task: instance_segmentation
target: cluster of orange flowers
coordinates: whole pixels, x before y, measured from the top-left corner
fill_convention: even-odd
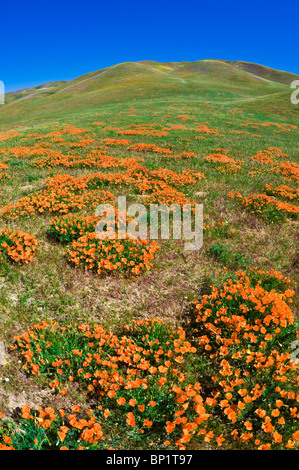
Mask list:
[[[92,208],[101,203],[108,202],[114,199],[111,193],[98,189],[104,185],[131,185],[143,194],[150,192],[148,202],[170,201],[168,203],[188,204],[190,203],[183,193],[179,192],[171,186],[180,186],[193,184],[205,176],[201,173],[191,170],[185,170],[180,175],[170,170],[162,169],[151,171],[144,167],[134,158],[119,158],[100,154],[96,156],[96,152],[91,152],[89,161],[86,156],[84,160],[86,167],[94,162],[104,168],[125,168],[125,173],[97,173],[80,177],[75,177],[65,174],[59,174],[52,178],[48,179],[43,189],[21,199],[15,204],[11,203],[3,207],[0,214],[2,218],[15,219],[19,217],[35,213],[52,212],[66,213],[80,210],[88,206]],[[78,159],[69,160],[67,156],[67,166],[78,164]],[[48,161],[47,164],[52,165],[54,161]],[[181,154],[182,158],[189,155]],[[60,162],[56,160],[56,165]],[[62,163],[66,163],[65,159]]]
[[[33,166],[46,167],[61,166],[69,168],[70,167],[89,168],[93,167],[106,168],[127,168],[134,167],[137,161],[135,158],[119,158],[107,155],[105,155],[105,150],[100,151],[102,152],[94,151],[82,157],[74,155],[68,155],[66,156],[54,151],[50,151],[48,157],[38,159],[32,162]]]
[[[171,149],[167,148],[161,148],[155,145],[155,144],[138,143],[128,147],[127,150],[131,151],[140,152],[152,152],[162,154],[168,154],[168,155],[172,153]]]
[[[166,183],[161,182],[158,186],[158,183],[155,188],[151,193],[151,194],[146,197],[145,203],[150,204],[165,204],[170,207],[172,204],[176,204],[180,206],[187,205],[193,205],[193,202],[188,199],[183,193],[171,187]]]
[[[294,201],[298,201],[299,190],[283,184],[274,187],[272,182],[265,186],[264,191],[260,194],[252,194],[247,197],[242,196],[240,193],[229,192],[229,197],[234,198],[238,198],[242,201],[242,205],[250,209],[252,213],[259,214],[264,214],[272,221],[285,219],[287,217],[297,217],[299,210],[298,206],[289,203],[284,200]],[[253,177],[266,172],[280,174],[288,181],[299,181],[299,166],[296,162],[284,161],[282,162],[278,160],[287,158],[287,154],[283,153],[280,148],[272,147],[266,149],[257,153],[252,159],[266,166],[270,164],[270,170],[262,170],[258,167],[254,168],[249,174]]]
[[[223,173],[233,172],[234,173],[238,171],[241,167],[241,166],[244,162],[240,160],[235,161],[233,158],[229,157],[224,154],[214,153],[206,157],[204,157],[204,160],[215,163],[222,163],[225,165],[217,167],[217,170],[222,172]]]
[[[131,142],[125,139],[121,140],[115,139],[102,139],[102,143],[105,144],[101,150],[93,150],[89,153],[83,156],[70,153],[64,154],[62,152],[46,147],[45,143],[41,144],[36,144],[31,147],[20,146],[16,147],[0,149],[0,153],[7,155],[11,155],[15,158],[19,158],[38,157],[30,160],[32,166],[43,168],[51,168],[61,166],[66,168],[75,167],[83,168],[94,167],[104,168],[115,167],[128,167],[136,162],[136,158],[122,158],[106,155],[107,147],[126,146]],[[192,152],[183,152],[177,155],[172,154],[172,150],[160,148],[153,144],[140,144],[126,147],[130,151],[147,152],[153,152],[161,154],[164,156],[175,158],[187,158],[196,157],[196,154]],[[0,162],[0,170],[9,168],[6,164]]]
[[[257,161],[260,163],[265,164],[271,164],[271,165],[275,164],[275,162],[271,153],[267,151],[260,151],[258,154],[252,157],[252,160]]]
[[[173,153],[163,155],[164,158],[169,157],[167,158],[183,159],[187,159],[195,157],[197,157],[197,154],[193,152],[183,152],[179,154],[171,154]]]
[[[267,150],[260,151],[258,154],[252,157],[252,160],[257,161],[260,163],[265,164],[271,165],[270,173],[281,174],[288,182],[293,180],[297,182],[299,181],[299,165],[295,162],[287,161],[279,162],[279,158],[285,159],[288,155],[284,153],[278,148],[269,147]]]
[[[44,140],[49,138],[53,138],[67,135],[72,136],[82,136],[82,134],[86,134],[89,132],[87,129],[74,127],[76,126],[69,125],[48,133],[41,136],[40,135],[36,133],[32,133],[27,135],[26,138],[30,138],[34,137],[36,141],[37,140]],[[56,123],[52,123],[52,125],[58,124]]]
[[[296,386],[296,365],[291,359],[291,354],[283,343],[284,331],[289,330],[295,322],[289,304],[295,291],[285,289],[281,294],[273,289],[265,290],[261,280],[254,282],[245,273],[239,272],[235,280],[229,278],[220,289],[214,285],[210,294],[204,295],[202,300],[194,305],[196,319],[198,340],[201,347],[202,360],[208,364],[207,357],[211,362],[209,369],[212,395],[204,400],[208,412],[222,417],[226,430],[230,430],[234,440],[240,440],[245,443],[250,442],[259,449],[270,449],[280,443],[287,448],[294,448],[299,435],[295,431],[299,416],[297,405],[299,398],[289,387]],[[284,280],[281,273],[257,271],[259,274]],[[296,329],[293,328],[293,339],[296,338]]]
[[[87,207],[94,208],[98,205],[104,203],[109,203],[114,201],[114,196],[109,192],[98,189],[84,190],[84,185],[79,186],[72,185],[72,177],[68,178],[68,175],[59,175],[49,180],[44,189],[38,191],[20,199],[15,204],[11,203],[2,207],[0,215],[1,219],[16,219],[23,216],[28,216],[36,213],[39,214],[49,212],[51,213],[56,212],[62,213],[75,212]]]
[[[5,170],[9,168],[7,164],[2,162],[0,162],[0,182],[2,179],[9,178],[11,177],[3,170]]]
[[[38,450],[42,449],[45,441],[48,443],[47,450],[54,449],[67,450],[71,447],[74,450],[83,450],[92,448],[91,446],[98,448],[100,442],[105,439],[102,429],[101,422],[94,414],[92,409],[82,412],[79,405],[72,406],[71,412],[67,412],[62,408],[55,410],[51,407],[32,409],[27,405],[23,405],[21,412],[21,419],[26,425],[27,429],[30,426],[37,431],[26,450]],[[0,450],[17,450],[14,446],[11,438],[7,433],[2,436],[4,444],[0,443]],[[104,442],[102,448],[107,448]],[[0,419],[4,417],[0,412]]]
[[[148,136],[163,137],[168,135],[168,132],[166,132],[166,129],[158,130],[157,131],[156,127],[161,127],[161,124],[157,124],[156,123],[152,124],[141,124],[143,125],[135,124],[129,126],[129,129],[121,130],[117,131],[119,135],[137,135]]]
[[[249,209],[251,213],[258,214],[262,214],[266,215],[269,219],[273,220],[277,220],[284,219],[286,216],[291,217],[297,217],[299,213],[299,207],[285,202],[279,201],[272,197],[265,194],[252,194],[247,197],[243,196],[239,193],[230,192],[228,195],[231,198],[236,198],[241,200],[241,204],[245,207]]]
[[[0,132],[0,143],[7,140],[14,139],[12,138],[17,137],[21,134],[17,131],[12,129],[6,132]]]
[[[284,123],[284,124],[275,123],[271,122],[266,122],[262,124],[260,124],[264,127],[269,127],[273,126],[279,129],[280,131],[285,132],[290,132],[291,129],[296,130],[297,128],[297,126],[289,124]]]
[[[262,137],[260,136],[262,135],[252,133],[247,131],[235,130],[231,130],[230,133],[241,135],[242,134],[248,135],[258,138]]]
[[[276,279],[282,282],[282,286],[286,286],[291,283],[291,281],[288,277],[282,276],[284,275],[280,272],[276,271],[273,269],[266,271],[265,270],[251,267],[250,270],[252,276],[252,273],[254,273],[259,277],[263,278]]]
[[[0,149],[0,153],[10,154],[17,158],[37,157],[30,162],[32,166],[51,168],[57,166],[62,166],[67,168],[72,167],[77,167],[81,168],[88,167],[94,167],[94,166],[102,168],[115,167],[127,167],[136,162],[136,159],[124,158],[119,158],[106,155],[105,156],[106,150],[102,148],[101,152],[94,150],[84,156],[76,155],[69,153],[66,155],[56,150],[53,150],[49,148],[45,148],[44,143],[42,146],[36,144],[32,147],[15,147],[8,149]]]
[[[183,186],[187,184],[191,184],[195,183],[201,179],[204,178],[204,174],[191,169],[183,170],[179,175],[172,170],[160,168],[151,172],[153,176],[170,184],[174,186]]]
[[[253,270],[252,274],[237,272],[235,278],[228,278],[221,287],[211,286],[211,292],[203,296],[200,302],[195,302],[185,329],[172,327],[157,319],[136,321],[124,327],[126,333],[118,336],[98,325],[79,324],[65,327],[51,321],[34,325],[22,335],[16,337],[11,349],[19,349],[25,361],[23,368],[29,373],[49,376],[51,388],[65,395],[75,382],[83,384],[94,401],[98,399],[98,406],[93,412],[95,419],[87,422],[74,416],[70,417],[80,430],[89,428],[89,443],[101,448],[105,425],[114,426],[114,434],[121,430],[122,440],[133,427],[136,436],[163,442],[163,446],[174,445],[183,450],[194,439],[201,439],[205,442],[231,446],[238,442],[245,448],[272,449],[295,448],[299,442],[298,423],[298,396],[293,390],[298,382],[296,362],[292,361],[291,353],[285,338],[290,342],[299,337],[290,306],[294,292],[286,287],[288,281],[281,273]],[[43,417],[27,407],[23,409],[24,420],[35,420],[37,428],[46,425],[60,431],[58,442],[70,447],[83,445],[81,437],[73,444],[69,438],[69,429],[55,427],[54,411],[41,410]],[[13,446],[17,435],[9,435],[3,445]],[[271,279],[281,283],[279,290],[271,288]],[[94,422],[100,423],[99,435],[94,435]],[[62,424],[68,427],[73,423],[69,421]],[[77,405],[72,411],[79,412]],[[192,377],[188,372],[192,368]]]
[[[97,428],[101,432],[106,423],[114,426],[114,433],[119,429],[123,436],[124,431],[134,428],[136,433],[145,437],[149,436],[154,423],[157,429],[157,439],[161,439],[161,431],[165,438],[171,433],[176,436],[176,445],[183,449],[187,440],[186,435],[189,425],[187,418],[182,417],[186,409],[186,399],[182,400],[182,395],[186,394],[187,399],[194,408],[193,413],[198,424],[207,419],[199,392],[201,387],[198,383],[188,385],[183,371],[184,357],[190,354],[195,354],[196,349],[186,338],[185,331],[181,328],[174,328],[165,324],[160,319],[133,321],[133,326],[124,325],[125,335],[117,336],[111,332],[107,332],[101,325],[77,325],[62,327],[57,323],[45,321],[35,325],[22,335],[15,338],[16,343],[10,346],[12,350],[18,348],[26,361],[23,368],[34,375],[50,372],[52,380],[49,385],[64,395],[75,380],[84,384],[89,393],[94,395],[99,403],[94,413],[102,428]],[[24,407],[22,419],[34,421],[37,428],[58,429],[59,442],[67,443],[69,435],[66,428],[55,427],[56,412],[49,408],[32,412],[29,407]],[[78,420],[75,416],[65,416],[65,412],[61,409],[60,416],[69,418],[65,426],[74,426],[73,422],[82,425],[77,429],[94,428],[94,419],[89,424],[83,419]],[[63,342],[64,345],[57,358],[57,338],[62,337],[70,339]],[[97,445],[99,441],[98,436],[85,432],[90,436],[89,444]],[[80,409],[76,404],[71,410],[78,413]],[[176,420],[174,424],[167,419],[172,417]],[[165,446],[171,442],[167,439],[163,442]],[[82,446],[82,435],[79,441]],[[9,444],[13,441],[4,441]]]
[[[173,125],[169,127],[166,127],[162,130],[185,130],[187,129],[185,125],[181,124],[177,124],[179,125]]]
[[[280,163],[271,170],[273,173],[282,174],[288,182],[289,181],[294,181],[299,182],[299,165],[295,162],[291,162],[288,161]]]
[[[179,119],[184,120],[185,120],[185,121],[189,119],[190,118],[186,115],[180,115],[176,117]]]
[[[15,231],[12,231],[7,228],[5,228],[0,231],[0,254],[2,261],[4,256],[11,260],[15,262],[28,263],[34,259],[36,252],[38,244],[36,238],[32,235],[19,230]]]
[[[278,196],[291,200],[298,200],[299,198],[299,189],[297,188],[293,188],[286,185],[280,185],[274,188],[272,184],[270,183],[271,184],[266,184],[265,189],[266,194],[270,195],[271,196]]]
[[[211,129],[206,126],[207,125],[202,124],[196,127],[196,131],[201,133],[208,134],[212,134],[219,135],[219,130],[215,129]]]
[[[113,195],[97,189],[105,182],[116,184],[130,184],[135,185],[141,193],[150,192],[144,200],[146,204],[154,203],[171,205],[176,204],[192,204],[183,194],[169,185],[177,186],[194,183],[205,176],[195,171],[188,170],[179,175],[174,172],[162,169],[151,172],[134,160],[135,164],[125,174],[100,174],[86,175],[77,178],[69,175],[57,175],[46,182],[45,189],[20,201],[13,207],[8,206],[2,210],[2,216],[13,218],[30,213],[47,211],[65,213],[69,215],[62,218],[57,217],[51,222],[49,232],[60,241],[72,243],[66,253],[70,262],[76,266],[81,266],[99,273],[116,270],[127,271],[138,274],[144,269],[149,269],[155,252],[158,248],[154,242],[150,243],[146,240],[133,240],[128,238],[123,241],[118,239],[100,240],[96,237],[95,228],[99,219],[94,216],[83,216],[71,215],[67,213],[80,210],[88,204],[94,207],[94,200],[99,204],[99,196],[102,202],[112,202]]]
[[[49,234],[58,240],[62,242],[70,242],[74,240],[79,238],[88,232],[94,232],[99,219],[94,215],[84,216],[80,216],[76,214],[68,214],[61,217],[56,217],[52,219],[50,223]]]
[[[98,224],[102,221],[103,229],[104,231],[114,235],[118,234],[119,227],[127,226],[128,223],[134,223],[133,219],[124,211],[120,212],[118,209],[111,205],[112,206],[104,211],[103,215],[99,216],[94,215],[82,216],[75,214],[70,214],[60,217],[55,217],[50,223],[49,233],[55,238],[60,241],[69,242],[77,239],[89,232],[94,232]],[[109,212],[112,217],[109,217]]]
[[[269,147],[265,150],[259,151],[257,154],[250,158],[253,160],[263,164],[275,165],[277,162],[277,158],[286,158],[287,154],[283,153],[280,148],[273,147]]]
[[[276,132],[290,132],[292,128],[293,129],[297,129],[297,126],[296,126],[289,124],[282,124],[270,122],[259,123],[245,122],[240,124],[241,126],[250,127],[253,129],[258,129],[261,127],[274,127],[279,130]]]
[[[82,267],[86,270],[91,270],[95,271],[99,274],[115,271],[128,272],[138,276],[143,270],[149,270],[152,266],[152,261],[155,253],[159,248],[155,241],[151,241],[140,239],[133,239],[128,236],[124,240],[116,238],[114,239],[99,239],[95,232],[88,232],[77,240],[73,241],[66,254],[70,263],[77,267]]]
[[[40,135],[36,133],[29,134],[20,140],[26,140],[34,138],[35,141],[45,140],[50,139],[50,141],[60,146],[63,146],[71,148],[83,148],[87,147],[96,141],[88,135],[86,135],[89,131],[85,129],[81,128],[77,128],[74,126],[67,126],[50,132],[44,135]],[[76,140],[74,141],[65,140],[62,136],[75,136]],[[40,146],[50,146],[50,142],[43,142]],[[36,146],[40,145],[36,141]],[[52,124],[57,124],[56,122]]]
[[[61,218],[57,217],[51,221],[50,225],[49,234],[62,242],[71,243],[65,253],[70,263],[76,266],[82,267],[86,270],[95,270],[98,274],[111,272],[116,270],[135,274],[139,274],[145,269],[149,270],[152,265],[152,261],[154,254],[159,248],[154,242],[127,235],[125,237],[120,234],[120,227],[125,226],[126,228],[128,222],[135,222],[125,213],[121,213],[116,209],[112,207],[113,211],[113,218],[105,217],[103,221],[101,216],[87,216],[67,215]],[[97,232],[97,225],[102,221],[100,233]]]
[[[109,146],[107,147],[113,146],[111,147],[120,146],[126,146],[130,144],[132,142],[127,139],[120,139],[104,138],[106,139],[101,139],[101,142],[105,144],[105,146]]]

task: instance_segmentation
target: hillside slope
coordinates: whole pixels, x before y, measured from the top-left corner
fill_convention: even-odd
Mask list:
[[[118,102],[128,103],[140,100],[158,98],[167,99],[171,98],[176,99],[182,96],[198,101],[212,100],[225,103],[232,102],[236,105],[248,99],[275,96],[288,90],[291,82],[299,77],[288,72],[282,72],[259,65],[242,62],[233,62],[209,59],[193,62],[171,62],[163,63],[152,61],[128,62],[119,64],[90,73],[84,75],[67,82],[63,81],[49,83],[35,87],[9,93],[6,96],[6,104],[0,108],[0,124],[8,124],[12,122],[22,122],[30,120],[51,118],[74,112],[79,109],[83,112],[90,109],[96,109],[101,106]]]

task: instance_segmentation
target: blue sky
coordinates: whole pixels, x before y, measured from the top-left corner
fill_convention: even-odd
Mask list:
[[[192,61],[204,59],[212,59],[241,60],[258,63],[282,70],[299,73],[298,32],[299,0],[282,2],[258,0],[244,1],[240,0],[228,1],[161,0],[93,1],[82,2],[53,0],[49,2],[8,2],[0,7],[0,35],[1,43],[0,78],[4,83],[7,91],[18,89],[60,79],[65,80],[121,62],[145,60],[168,61]]]

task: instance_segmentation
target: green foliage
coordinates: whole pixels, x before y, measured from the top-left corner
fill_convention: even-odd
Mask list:
[[[235,251],[232,247],[222,244],[218,244],[212,243],[209,249],[209,254],[220,260],[224,265],[236,267],[244,267],[248,266],[249,262],[243,254]]]

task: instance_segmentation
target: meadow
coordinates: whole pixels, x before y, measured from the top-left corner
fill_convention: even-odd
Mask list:
[[[298,310],[298,216],[299,212],[298,107],[290,103],[288,76],[273,74],[260,80],[246,72],[211,61],[207,64],[127,64],[50,88],[47,95],[42,89],[32,97],[8,95],[8,104],[0,109],[0,338],[6,349],[0,368],[0,449],[279,449],[297,449],[299,441],[298,418],[298,365],[292,356],[299,337]],[[204,246],[198,251],[184,251],[184,240],[98,240],[95,235],[97,205],[104,203],[114,204],[119,195],[126,195],[128,203],[204,204]]]

